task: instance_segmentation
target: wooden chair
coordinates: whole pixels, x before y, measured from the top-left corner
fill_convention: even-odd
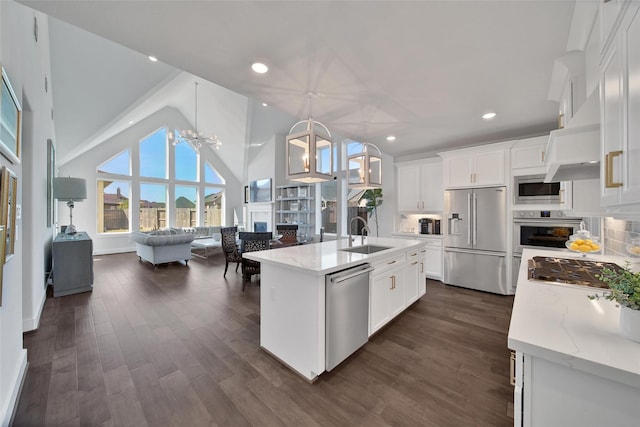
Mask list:
[[[230,262],[236,262],[236,273],[238,268],[242,261],[242,257],[237,247],[236,239],[237,227],[225,227],[220,229],[221,234],[222,246],[223,251],[225,256],[225,268],[224,272],[223,277],[226,277],[228,266]]]
[[[247,252],[263,250],[270,248],[270,242],[272,238],[272,233],[268,232],[240,232],[239,237],[241,241],[241,253]],[[242,270],[243,282],[242,291],[245,292],[246,283],[251,281],[251,276],[255,274],[260,274],[260,262],[255,261],[244,258],[242,258]]]
[[[292,246],[298,244],[297,232],[298,232],[298,224],[281,224],[276,226],[276,234],[283,236],[278,241],[284,246]]]

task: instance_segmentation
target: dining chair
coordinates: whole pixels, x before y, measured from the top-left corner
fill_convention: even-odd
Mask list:
[[[272,238],[272,233],[268,232],[240,232],[239,237],[241,241],[241,253],[270,249],[270,242]],[[255,274],[260,274],[260,262],[247,259],[243,257],[241,261],[243,281],[242,289],[243,293],[245,291],[246,283],[251,281],[251,276]]]
[[[298,224],[280,224],[276,226],[276,234],[283,236],[278,241],[284,246],[292,246],[298,244],[298,235],[297,237],[298,229]]]
[[[222,246],[225,257],[225,268],[224,272],[223,277],[226,277],[226,275],[229,263],[236,262],[236,273],[238,268],[242,261],[242,257],[238,249],[236,239],[237,227],[224,227],[220,229],[221,234]]]

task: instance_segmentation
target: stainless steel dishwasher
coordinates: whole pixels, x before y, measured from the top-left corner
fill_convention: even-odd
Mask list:
[[[326,276],[325,349],[325,371],[330,371],[368,341],[369,280],[369,272],[374,269],[368,264],[363,264],[358,266],[330,274]]]

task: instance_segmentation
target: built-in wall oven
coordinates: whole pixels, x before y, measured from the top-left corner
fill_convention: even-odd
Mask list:
[[[566,250],[565,244],[569,237],[579,229],[582,218],[572,217],[567,217],[563,211],[553,210],[531,211],[533,210],[515,210],[513,213],[513,285],[514,288],[516,283],[522,255],[524,247],[543,248],[549,250]]]

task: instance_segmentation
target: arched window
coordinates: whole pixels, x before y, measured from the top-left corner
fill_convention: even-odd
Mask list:
[[[167,128],[160,128],[136,142],[137,146],[131,146],[102,163],[96,168],[98,207],[97,232],[103,233],[129,232],[133,230],[145,231],[169,227],[191,227],[201,225],[221,225],[223,220],[225,180],[191,145],[183,141],[174,146],[168,142]],[[132,168],[136,163],[139,168]],[[137,212],[131,211],[135,207]]]

